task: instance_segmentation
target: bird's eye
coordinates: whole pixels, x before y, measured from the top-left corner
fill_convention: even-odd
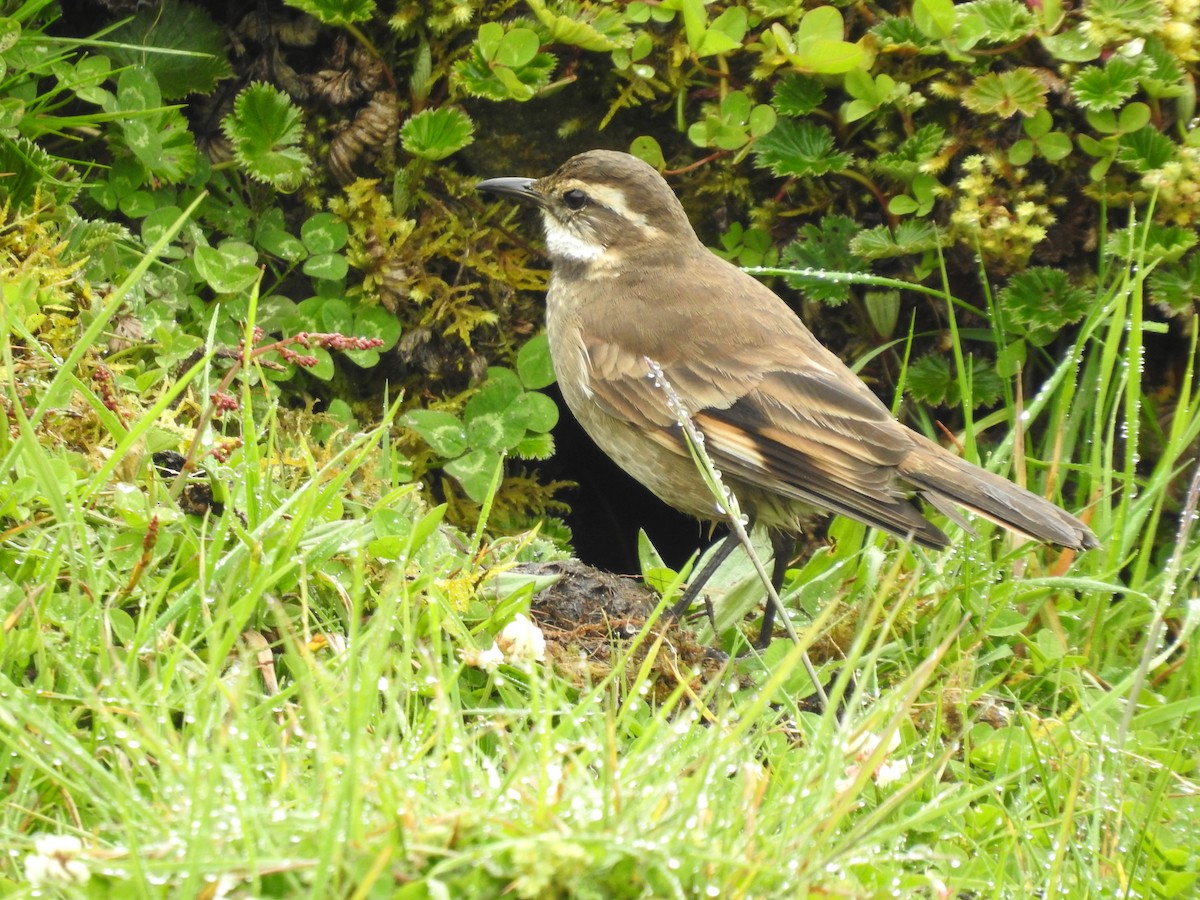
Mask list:
[[[563,193],[562,198],[567,207],[573,210],[578,210],[588,203],[589,199],[588,195],[583,191],[579,189],[569,189]]]

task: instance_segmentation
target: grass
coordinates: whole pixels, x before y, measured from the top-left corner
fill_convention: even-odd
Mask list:
[[[1197,388],[1188,369],[1169,413],[1142,394],[1144,267],[1127,267],[1100,288],[1076,348],[1039,392],[972,424],[967,446],[1002,434],[988,465],[1024,473],[1083,513],[1105,546],[1074,560],[1056,550],[957,535],[952,552],[927,554],[839,520],[835,542],[804,561],[787,592],[802,645],[778,640],[761,659],[739,660],[713,678],[673,670],[672,646],[654,627],[614,646],[616,665],[583,683],[546,664],[509,662],[490,672],[467,664],[530,599],[528,587],[494,598],[495,573],[552,552],[535,534],[519,540],[453,532],[404,480],[388,441],[389,410],[378,427],[319,446],[253,388],[253,364],[242,383],[239,414],[253,436],[224,462],[209,464],[226,512],[202,518],[179,513],[144,452],[171,423],[174,397],[204,396],[205,363],[122,419],[90,378],[98,365],[96,321],[64,365],[54,366],[17,319],[1,312],[4,429],[0,429],[0,773],[6,799],[0,811],[0,893],[6,896],[147,897],[793,897],[797,896],[1188,897],[1200,873],[1196,772],[1200,661],[1193,647],[1200,559],[1191,449],[1200,435]],[[815,651],[833,700],[826,713],[806,712],[802,647]],[[79,840],[50,847],[46,834]]]

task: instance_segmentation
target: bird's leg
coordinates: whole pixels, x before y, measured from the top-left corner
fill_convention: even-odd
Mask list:
[[[772,585],[775,597],[781,596],[783,581],[794,544],[793,539],[786,534],[772,530],[769,535],[773,551]],[[770,643],[777,610],[774,598],[769,595],[764,610],[764,616],[759,636],[755,643],[755,648],[759,650],[765,649]],[[778,613],[781,617],[787,615],[781,604]]]
[[[735,535],[731,532],[722,538],[713,555],[705,565],[699,574],[692,579],[680,600],[670,609],[669,614],[673,619],[679,619],[684,615],[708,580],[737,547],[738,543]]]

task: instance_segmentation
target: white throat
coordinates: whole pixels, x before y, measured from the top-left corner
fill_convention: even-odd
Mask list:
[[[552,259],[563,259],[575,262],[590,262],[600,258],[607,248],[599,242],[591,242],[563,226],[549,214],[543,215],[547,248]]]

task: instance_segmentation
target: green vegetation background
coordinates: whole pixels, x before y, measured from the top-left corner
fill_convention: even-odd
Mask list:
[[[92,896],[797,896],[815,892],[862,896],[1187,896],[1196,883],[1197,619],[1195,308],[1200,292],[1200,130],[1195,119],[1200,38],[1196,0],[858,3],[291,0],[287,3],[0,2],[0,337],[0,633],[1,892]],[[839,520],[794,575],[789,599],[836,701],[825,713],[806,711],[800,651],[778,641],[763,658],[689,669],[688,641],[653,624],[630,643],[569,629],[550,635],[544,660],[521,657],[505,633],[542,585],[508,570],[567,552],[562,487],[541,474],[557,419],[540,313],[545,270],[528,214],[484,202],[471,188],[483,176],[548,173],[573,152],[596,146],[630,150],[665,171],[710,247],[759,273],[912,424],[1082,513],[1105,545],[1082,558],[967,536],[947,555],[926,555]],[[743,569],[728,575],[709,638],[732,651],[757,589]],[[681,578],[643,544],[644,574],[670,596]]]

